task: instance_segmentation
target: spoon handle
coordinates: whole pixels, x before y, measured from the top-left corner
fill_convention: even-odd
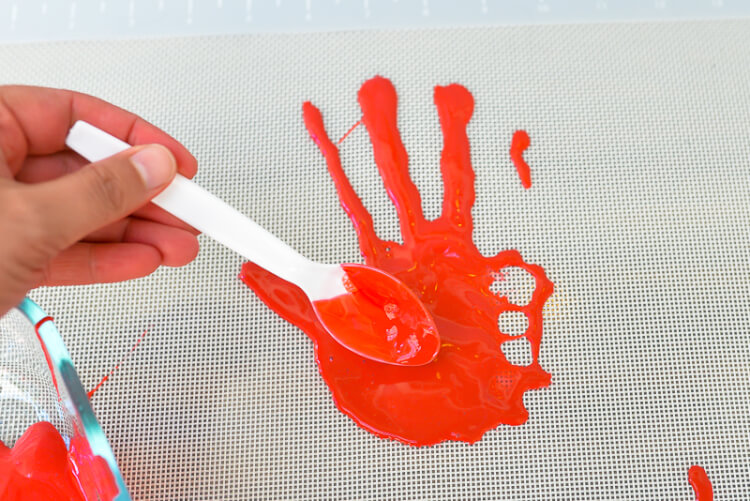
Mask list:
[[[154,198],[152,202],[222,244],[281,278],[296,284],[300,275],[313,264],[285,243],[215,196],[183,176],[178,174],[170,185]],[[98,161],[130,148],[130,145],[83,121],[77,121],[71,129],[66,140],[66,145],[91,162]]]

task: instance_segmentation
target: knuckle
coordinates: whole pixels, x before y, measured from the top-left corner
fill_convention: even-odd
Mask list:
[[[49,260],[59,252],[64,244],[55,228],[47,228],[44,219],[31,201],[25,195],[22,190],[8,189],[1,192],[0,212],[5,216],[0,221],[0,234],[9,236],[2,248],[4,249],[2,261],[18,274],[33,282],[38,281],[44,274]]]
[[[0,144],[0,161],[4,161],[8,165],[12,167],[20,165],[26,154],[26,141],[22,134],[14,117],[2,102],[2,98],[0,98],[0,138],[4,139]]]
[[[41,231],[42,218],[38,211],[34,210],[33,203],[24,194],[21,190],[4,190],[3,197],[3,214],[6,216],[3,218],[5,225],[9,226],[8,230],[5,234],[17,236],[14,240],[24,241],[32,238]]]
[[[110,169],[94,164],[88,168],[89,191],[91,195],[102,208],[114,212],[122,212],[125,208],[127,196],[121,182],[115,173]]]

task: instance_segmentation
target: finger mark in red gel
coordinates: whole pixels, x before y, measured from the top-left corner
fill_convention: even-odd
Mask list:
[[[402,237],[408,244],[413,241],[416,233],[420,233],[424,221],[420,195],[409,174],[408,165],[408,156],[400,136],[397,121],[397,109],[398,99],[395,89],[387,79],[377,76],[363,83],[358,93],[358,101],[363,112],[362,121],[368,131],[372,145],[374,158],[388,195],[396,209],[399,219]]]
[[[445,192],[441,217],[451,219],[455,226],[470,234],[472,229],[471,209],[475,201],[474,174],[471,162],[469,142],[466,129],[474,108],[474,99],[466,88],[456,83],[445,87],[436,87],[434,93],[434,101],[437,108],[443,135],[443,150],[441,156],[441,171]]]
[[[365,208],[361,200],[356,193],[344,173],[341,163],[339,151],[335,144],[331,141],[325,129],[320,111],[309,102],[304,102],[303,107],[303,120],[310,136],[326,159],[327,166],[339,196],[340,204],[351,220],[359,239],[360,251],[362,255],[376,251],[376,244],[377,238],[375,234],[372,218]]]

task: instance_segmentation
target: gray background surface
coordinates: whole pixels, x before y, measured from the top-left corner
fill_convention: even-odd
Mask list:
[[[0,42],[100,39],[127,39],[148,37],[214,35],[283,32],[287,33],[404,28],[447,28],[482,26],[663,20],[726,19],[750,16],[750,4],[744,0],[417,0],[53,0],[0,0]]]
[[[494,430],[473,447],[459,442],[419,449],[374,438],[336,410],[313,362],[311,342],[302,333],[273,314],[236,278],[242,259],[205,238],[197,261],[182,270],[164,269],[150,277],[126,284],[37,290],[31,296],[55,317],[85,385],[91,387],[126,353],[145,328],[149,332],[135,352],[95,396],[94,405],[135,499],[692,499],[686,471],[691,464],[704,465],[715,485],[716,499],[750,499],[750,319],[750,206],[750,22],[714,22],[557,26],[426,31],[265,35],[114,42],[79,42],[0,46],[0,81],[66,87],[94,94],[137,112],[182,140],[200,161],[197,181],[312,258],[328,262],[358,260],[355,234],[339,205],[323,160],[301,124],[301,103],[308,98],[322,109],[331,137],[342,135],[359,117],[355,93],[364,80],[379,73],[392,79],[400,95],[400,125],[427,216],[437,216],[442,192],[438,168],[441,140],[431,87],[457,81],[473,92],[477,107],[469,129],[477,181],[475,242],[487,254],[506,248],[519,248],[526,261],[543,265],[557,290],[547,306],[541,364],[554,375],[551,387],[527,394],[528,424]],[[354,184],[375,217],[380,236],[399,239],[396,219],[376,172],[365,132],[358,128],[342,146],[342,158]],[[529,131],[533,189],[523,190],[507,155],[511,134],[520,127]]]

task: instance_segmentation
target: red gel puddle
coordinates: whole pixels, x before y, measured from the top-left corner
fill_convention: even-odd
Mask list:
[[[73,438],[69,452],[62,437],[54,426],[47,422],[39,422],[30,426],[11,450],[0,441],[0,499],[7,501],[20,501],[24,500],[53,501],[66,500],[75,501],[93,499],[111,500],[117,495],[118,491],[115,481],[104,459],[93,455],[87,443],[80,437]]]
[[[483,257],[472,241],[473,224],[470,211],[474,201],[474,177],[466,128],[473,112],[473,96],[459,84],[435,88],[434,95],[444,139],[441,166],[445,194],[441,216],[430,222],[423,217],[420,196],[408,173],[408,158],[397,127],[397,95],[389,80],[377,76],[363,84],[358,96],[363,118],[373,146],[375,162],[399,217],[404,244],[381,240],[375,235],[372,218],[351,186],[341,166],[338,148],[327,136],[320,111],[308,102],[303,105],[304,122],[324,156],[342,205],[354,225],[366,264],[383,270],[401,280],[417,295],[435,320],[442,343],[436,360],[421,367],[400,367],[371,361],[346,349],[330,337],[317,320],[311,304],[301,290],[250,262],[243,265],[241,277],[269,307],[307,333],[313,342],[320,373],[328,385],[338,408],[362,427],[376,435],[415,445],[430,445],[449,440],[474,442],[499,424],[522,425],[529,417],[522,398],[526,391],[550,385],[550,376],[538,363],[542,331],[542,307],[554,288],[541,266],[525,263],[517,250],[505,250],[492,257]],[[528,305],[516,305],[490,291],[490,286],[500,269],[513,266],[523,268],[535,278],[535,288]],[[501,352],[501,343],[524,336],[531,345],[532,362],[527,366],[512,365]],[[522,312],[528,319],[528,328],[522,336],[512,336],[498,331],[498,315],[510,311]]]
[[[510,157],[515,166],[522,184],[525,189],[529,189],[531,186],[531,178],[530,169],[523,157],[523,153],[530,146],[530,139],[525,130],[517,130],[513,135],[510,150]]]
[[[694,465],[689,468],[688,479],[694,491],[696,497],[696,501],[713,501],[713,490],[711,482],[704,469],[700,466]]]
[[[439,349],[440,340],[431,318],[415,295],[408,289],[401,287],[392,287],[392,280],[371,268],[353,264],[345,264],[341,266],[346,273],[345,287],[349,293],[331,299],[316,301],[314,305],[323,324],[336,335],[338,341],[362,355],[379,360],[387,360],[393,363],[416,366],[428,363],[434,358]]]

